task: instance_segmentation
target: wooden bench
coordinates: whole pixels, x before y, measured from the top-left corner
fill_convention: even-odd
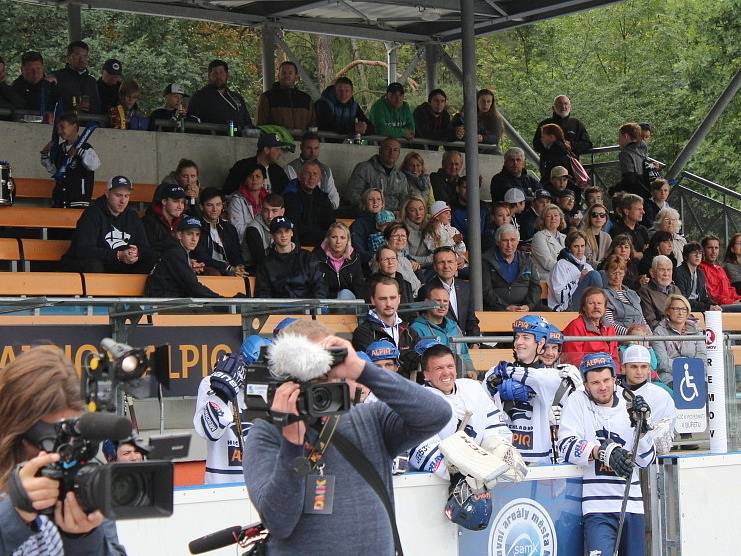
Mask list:
[[[12,279],[0,280],[0,296],[79,296],[83,294],[83,285],[80,273],[52,272],[20,272],[13,275]]]
[[[17,239],[13,238],[0,238],[0,261],[8,261],[10,264],[10,270],[14,272],[17,271],[17,264],[20,259],[20,247]]]
[[[479,372],[485,372],[498,363],[503,360],[512,361],[513,357],[512,349],[470,349],[469,351],[475,370]]]
[[[31,262],[58,262],[68,250],[71,242],[68,240],[53,240],[29,239],[21,238],[20,243],[21,261],[22,259],[25,272],[31,271]]]
[[[147,275],[143,274],[84,273],[82,276],[85,295],[95,297],[139,297],[144,295],[144,291]]]
[[[246,290],[244,278],[229,276],[198,276],[199,282],[220,295],[224,297],[232,297],[238,293],[246,295]]]
[[[316,320],[329,328],[333,333],[337,334],[350,335],[354,331],[358,324],[357,317],[353,315],[319,315]],[[301,314],[276,314],[269,316],[259,331],[262,335],[271,335],[275,327],[285,318],[311,319],[311,315]],[[257,318],[255,324],[254,328],[257,328]]]
[[[475,315],[479,318],[482,334],[511,334],[513,323],[518,319],[527,314],[533,314],[542,316],[549,322],[562,329],[579,315],[575,312],[552,312],[530,313],[499,311],[477,311]]]
[[[16,197],[26,199],[51,199],[52,194],[55,184],[54,180],[47,178],[14,178],[16,190]],[[130,202],[151,203],[158,184],[135,183],[130,195]],[[94,200],[104,194],[107,188],[107,181],[95,181],[92,197]]]
[[[47,230],[50,228],[63,229],[75,229],[78,220],[83,211],[82,209],[73,209],[12,206],[0,208],[0,227],[29,228],[42,230],[42,238],[47,240]]]

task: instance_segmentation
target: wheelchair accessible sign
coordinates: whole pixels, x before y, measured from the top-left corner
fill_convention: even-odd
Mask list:
[[[698,358],[678,358],[673,361],[672,369],[674,398],[677,413],[677,417],[675,425],[675,431],[682,433],[704,432],[707,427],[706,409],[707,391],[704,361]]]

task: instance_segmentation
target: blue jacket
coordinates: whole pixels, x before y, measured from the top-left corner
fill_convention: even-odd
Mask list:
[[[451,343],[449,338],[463,335],[461,329],[454,319],[447,317],[443,317],[443,322],[439,325],[431,322],[425,316],[420,315],[411,323],[411,329],[421,338],[438,338],[442,344],[450,347],[452,351],[458,355],[462,361],[466,370],[473,370],[473,364],[469,352],[467,343]]]

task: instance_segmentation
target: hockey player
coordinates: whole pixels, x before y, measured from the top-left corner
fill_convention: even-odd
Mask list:
[[[514,363],[502,362],[488,371],[485,378],[486,387],[493,398],[498,395],[505,408],[509,418],[508,424],[513,436],[513,444],[519,451],[527,463],[553,464],[554,440],[550,430],[552,406],[557,405],[566,394],[581,385],[581,378],[576,368],[570,365],[560,368],[544,367],[539,359],[544,352],[551,327],[544,318],[536,315],[526,315],[513,323],[514,349],[515,359]]]
[[[496,407],[478,381],[464,378],[456,379],[456,365],[453,353],[448,347],[438,343],[433,343],[422,354],[421,365],[426,385],[449,402],[453,411],[451,421],[437,434],[411,450],[410,455],[410,464],[413,468],[434,473],[443,478],[451,480],[451,495],[445,512],[451,520],[462,526],[478,530],[486,527],[491,510],[491,500],[486,490],[492,489],[499,477],[514,481],[521,480],[526,475],[526,466],[511,444],[512,435],[504,421],[504,415]],[[469,502],[477,509],[475,517],[467,516],[463,509]]]
[[[539,357],[540,360],[545,367],[555,367],[560,361],[561,352],[564,341],[563,338],[563,334],[560,329],[551,323],[547,323],[548,332],[546,337],[546,341],[542,352]]]
[[[584,378],[584,390],[575,392],[566,402],[562,415],[558,446],[562,461],[584,467],[582,503],[585,554],[593,556],[609,556],[613,554],[626,479],[631,481],[626,515],[620,543],[620,556],[643,556],[645,536],[642,495],[636,464],[640,467],[647,467],[656,459],[656,453],[648,422],[651,408],[640,395],[635,396],[630,408],[626,405],[622,388],[616,385],[616,364],[608,353],[591,353],[583,358],[580,369]],[[635,461],[631,453],[638,413],[647,416],[640,429]]]
[[[624,374],[622,382],[623,388],[628,388],[637,396],[643,397],[651,408],[651,419],[652,433],[657,455],[663,455],[669,453],[672,447],[674,432],[674,426],[677,414],[673,398],[665,389],[650,382],[651,364],[651,355],[648,349],[641,345],[630,345],[624,352],[622,356],[622,370]]]
[[[400,365],[399,359],[400,355],[399,349],[391,342],[385,339],[381,339],[372,343],[366,348],[365,353],[369,356],[371,361],[377,366],[385,370],[393,372],[398,372]]]
[[[243,444],[251,424],[246,419],[246,407],[244,399],[244,366],[257,360],[262,346],[271,344],[270,340],[256,335],[245,338],[239,354],[230,354],[221,358],[217,363],[212,374],[203,378],[199,386],[196,409],[193,421],[196,433],[207,441],[206,470],[204,480],[206,484],[243,482]]]

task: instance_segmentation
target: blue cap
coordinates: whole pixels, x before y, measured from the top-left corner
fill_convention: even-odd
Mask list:
[[[177,228],[178,231],[183,231],[191,229],[201,229],[202,227],[201,221],[197,218],[193,217],[187,217],[182,219],[178,225]]]
[[[549,323],[544,318],[538,315],[526,315],[513,322],[513,334],[522,333],[532,334],[537,342],[548,337],[549,327],[548,329]]]
[[[268,346],[272,344],[272,340],[268,338],[258,335],[251,335],[245,338],[240,348],[241,355],[243,356],[247,364],[253,363],[259,359],[262,346]]]
[[[269,228],[270,234],[277,232],[278,230],[285,229],[294,230],[294,225],[288,218],[282,217],[276,217],[270,222]]]
[[[357,353],[358,357],[364,361],[369,362],[373,362],[371,358],[366,352],[362,351],[359,351],[355,353]]]
[[[183,187],[177,184],[168,184],[162,189],[161,194],[161,198],[164,199],[170,198],[171,199],[183,199],[187,196]]]
[[[416,344],[414,348],[416,353],[421,356],[426,350],[435,345],[443,345],[439,338],[435,337],[436,338],[426,338],[419,340]]]
[[[383,360],[389,360],[389,359],[398,361],[400,357],[400,353],[396,345],[387,340],[379,340],[367,346],[366,353],[370,358],[372,362],[375,362]]]
[[[592,353],[585,355],[581,362],[580,369],[581,374],[586,378],[587,373],[591,371],[598,371],[606,368],[610,369],[612,376],[616,376],[616,366],[611,354],[604,352],[598,352],[596,353]]]
[[[272,333],[274,338],[278,336],[278,335],[282,330],[295,322],[297,322],[299,319],[291,317],[286,317],[279,322],[274,328]]]
[[[546,338],[546,345],[555,345],[562,346],[564,342],[563,334],[559,328],[552,324],[548,322],[548,334]]]

